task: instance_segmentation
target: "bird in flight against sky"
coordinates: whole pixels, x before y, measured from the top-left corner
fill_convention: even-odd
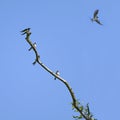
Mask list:
[[[57,70],[55,74],[58,76],[60,75],[59,71]],[[56,80],[56,77],[53,79]]]
[[[95,11],[93,15],[93,18],[91,19],[92,23],[94,21],[101,25],[103,24],[97,19],[100,17],[97,16],[99,11],[98,9],[96,10]]]
[[[23,35],[29,32],[30,30],[30,28],[27,28],[21,31],[22,32],[22,36]]]

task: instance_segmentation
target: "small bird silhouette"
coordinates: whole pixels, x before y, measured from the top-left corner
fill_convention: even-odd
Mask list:
[[[96,10],[95,11],[93,15],[93,18],[91,19],[92,23],[94,21],[101,25],[103,24],[97,19],[100,17],[97,16],[99,11],[98,9]]]
[[[60,75],[59,71],[57,70],[55,74],[58,76]],[[53,79],[56,80],[56,77]]]
[[[36,49],[36,42],[34,42],[33,45]],[[28,50],[30,51],[32,48],[31,46]]]
[[[23,36],[24,34],[29,33],[30,29],[31,28],[27,28],[21,31],[22,33]]]

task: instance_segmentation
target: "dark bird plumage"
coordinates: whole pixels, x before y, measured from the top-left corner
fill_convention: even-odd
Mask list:
[[[27,28],[19,32],[22,32],[22,35],[27,34],[25,33],[29,33],[30,29],[31,28]]]
[[[97,15],[99,11],[98,9],[94,11],[94,15],[93,16],[94,18],[98,16]]]
[[[59,71],[57,70],[55,74],[58,76],[60,75]],[[56,77],[53,79],[56,80]]]
[[[99,10],[98,9],[94,11],[93,18],[91,19],[92,23],[94,21],[101,25],[103,24],[97,19],[99,18],[98,15]]]
[[[36,42],[33,43],[34,48],[36,48]],[[30,51],[32,48],[31,46],[28,50]]]

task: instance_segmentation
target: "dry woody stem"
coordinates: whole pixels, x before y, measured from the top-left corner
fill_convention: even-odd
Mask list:
[[[39,55],[37,50],[36,49],[36,48],[32,42],[31,42],[30,38],[31,32],[30,33],[30,28],[28,28],[20,32],[23,32],[22,36],[23,35],[25,34],[26,36],[26,38],[25,38],[29,45],[30,45],[34,52],[36,57],[35,58],[35,62],[34,60],[33,65],[35,65],[37,63],[48,72],[63,83],[67,88],[71,96],[72,100],[72,106],[73,106],[75,110],[79,112],[80,116],[82,116],[83,119],[88,120],[96,120],[94,118],[89,116],[88,114],[87,116],[83,110],[79,105],[78,107],[78,100],[76,98],[74,93],[72,89],[66,80],[59,76],[51,70],[45,65],[41,62],[40,55]]]

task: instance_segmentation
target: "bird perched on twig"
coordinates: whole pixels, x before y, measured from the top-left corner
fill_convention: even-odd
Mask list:
[[[58,76],[60,75],[59,71],[57,70],[55,74]],[[53,79],[56,80],[56,77]]]
[[[33,45],[36,49],[36,42],[34,42]],[[32,48],[31,46],[28,50],[30,51]]]
[[[91,19],[92,23],[94,21],[101,25],[103,24],[97,19],[100,17],[97,16],[99,11],[98,9],[94,11],[93,18]]]
[[[23,33],[20,35],[23,35],[27,33],[29,33],[30,29],[31,28],[27,28],[21,31]]]

